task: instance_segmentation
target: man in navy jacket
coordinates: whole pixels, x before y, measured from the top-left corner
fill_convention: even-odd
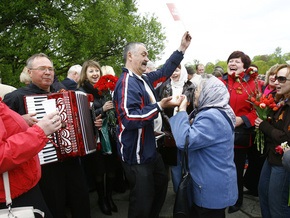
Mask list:
[[[164,81],[169,78],[181,61],[186,50],[190,44],[192,38],[187,31],[182,38],[180,46],[170,57],[166,62],[161,69],[145,74],[147,64],[149,61],[147,49],[143,43],[136,42],[130,43],[125,47],[123,55],[125,63],[125,67],[117,83],[114,93],[114,102],[118,117],[118,126],[117,130],[118,138],[118,152],[120,156],[124,170],[130,186],[130,199],[128,217],[136,217],[141,218],[143,217],[158,218],[166,196],[168,180],[167,175],[162,158],[156,149],[156,142],[154,132],[154,120],[158,118],[159,113],[163,108],[170,107],[175,107],[179,103],[171,97],[165,98],[158,102],[156,101],[156,97],[154,92],[153,83],[161,79]]]
[[[77,88],[77,83],[80,77],[81,69],[82,71],[82,66],[80,65],[74,65],[70,67],[67,74],[67,78],[64,79],[61,83],[69,90],[76,90]]]

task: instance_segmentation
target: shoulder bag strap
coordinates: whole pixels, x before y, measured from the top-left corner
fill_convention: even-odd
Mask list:
[[[12,202],[11,195],[10,191],[9,178],[8,172],[5,172],[2,174],[3,178],[4,188],[5,192],[6,204],[8,208],[9,212],[10,213]],[[40,211],[42,210],[32,208],[32,212],[34,213],[38,213],[39,214],[44,218],[44,212]],[[13,215],[12,212],[11,214]],[[9,214],[8,216],[10,217]]]
[[[1,175],[3,175],[3,180],[5,193],[6,203],[7,206],[11,205],[12,202],[11,197],[10,190],[9,179],[8,172],[5,172]]]
[[[188,136],[187,135],[185,145],[182,157],[182,170],[183,174],[189,173],[188,158],[188,144],[189,144],[188,140]]]

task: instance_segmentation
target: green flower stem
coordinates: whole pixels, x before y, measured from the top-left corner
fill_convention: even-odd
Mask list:
[[[255,130],[256,134],[254,142],[257,146],[257,150],[261,152],[261,154],[263,154],[264,146],[264,133],[260,130],[257,128]]]
[[[113,109],[111,109],[107,111],[106,112],[107,117],[108,121],[108,125],[113,126],[115,126],[116,122],[115,111],[114,107]],[[113,100],[112,99],[112,97],[109,90],[107,90],[104,94],[105,101]]]
[[[114,109],[111,109],[106,112],[108,120],[108,124],[112,126],[114,126],[116,123],[116,119],[114,111]]]

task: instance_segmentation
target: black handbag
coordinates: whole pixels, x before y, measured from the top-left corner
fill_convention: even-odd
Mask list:
[[[182,168],[183,174],[176,194],[174,206],[173,211],[173,218],[189,218],[191,213],[191,207],[193,202],[192,197],[193,193],[192,180],[189,170],[188,163],[188,136],[187,138],[182,158]]]
[[[239,146],[246,147],[250,147],[254,144],[253,143],[255,137],[255,134],[254,127],[248,128],[247,129],[245,125],[242,125],[235,128],[235,132],[234,145]]]
[[[178,150],[175,143],[175,140],[172,134],[169,122],[169,118],[163,112],[162,114],[163,130],[164,136],[159,142],[158,146],[158,150],[162,157],[164,164],[172,166],[176,166],[177,164],[177,150]]]

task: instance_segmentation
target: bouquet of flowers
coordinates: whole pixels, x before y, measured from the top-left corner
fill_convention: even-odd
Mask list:
[[[118,80],[118,77],[111,75],[103,75],[105,76],[101,76],[97,83],[94,86],[94,88],[98,89],[99,94],[104,96],[105,100],[107,101],[112,100],[112,92],[114,91],[116,84]],[[115,125],[116,121],[115,113],[114,109],[110,109],[112,110],[108,110],[106,113],[108,120],[108,124],[111,125]]]
[[[112,137],[114,128],[115,130],[116,124],[115,109],[113,108],[107,111],[106,112],[106,118],[103,119],[102,126],[100,130],[101,132],[101,137],[100,137],[102,148],[102,153],[107,155],[108,154],[112,154],[112,150],[110,138],[110,133]],[[97,89],[99,94],[104,96],[106,102],[110,100],[112,100],[112,92],[114,91],[118,78],[112,75],[103,75],[105,76],[101,76],[97,83],[93,87]]]
[[[259,94],[261,95],[257,95],[257,98],[253,97],[250,98],[250,103],[253,104],[254,107],[259,118],[260,118],[263,120],[267,120],[269,115],[271,111],[277,111],[279,107],[277,105],[275,102],[273,97],[271,93],[267,96],[263,94],[264,95]],[[262,153],[263,153],[264,145],[264,134],[257,128],[254,130],[256,131],[256,135],[254,143],[257,145],[257,149]]]

